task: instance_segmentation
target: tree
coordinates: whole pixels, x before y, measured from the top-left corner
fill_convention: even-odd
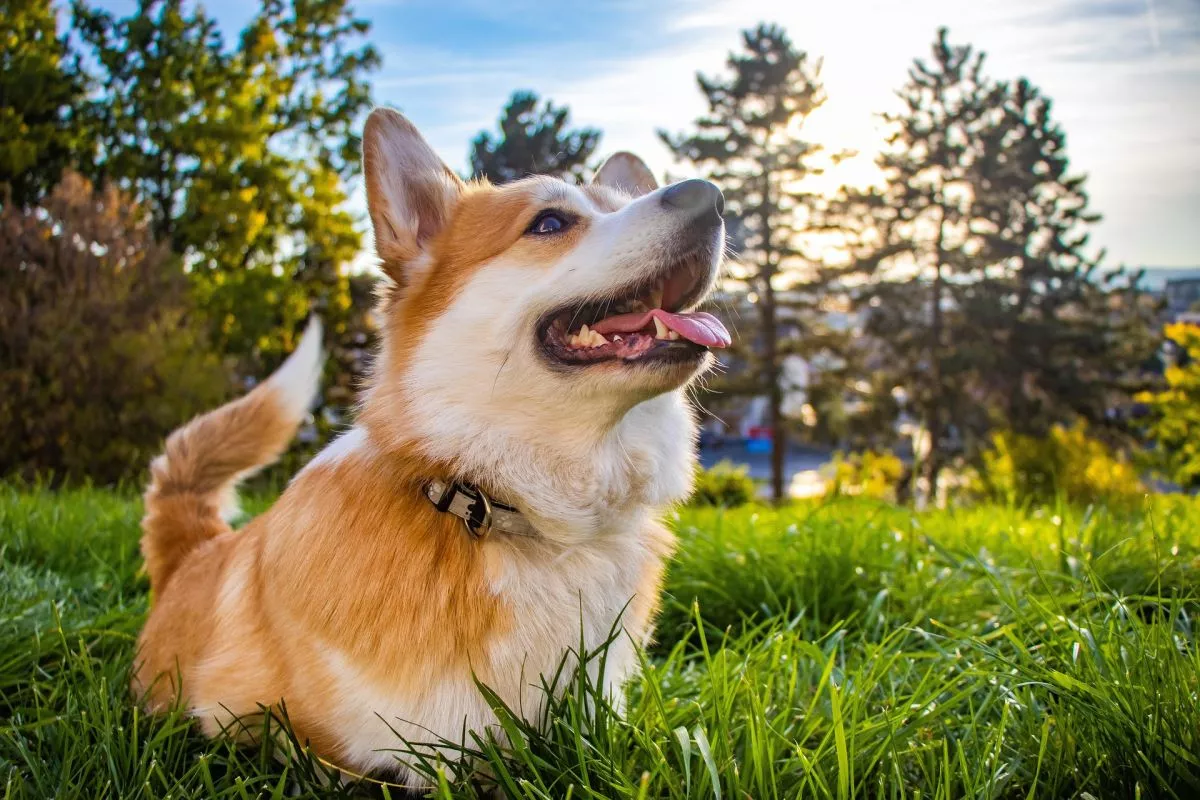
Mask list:
[[[827,156],[820,145],[799,138],[806,120],[825,100],[819,64],[794,47],[783,28],[765,24],[743,32],[743,50],[727,56],[728,75],[713,77],[697,74],[697,82],[708,104],[708,113],[695,121],[695,133],[673,136],[660,130],[659,135],[676,156],[699,166],[725,193],[730,232],[739,255],[730,272],[744,295],[752,299],[759,320],[739,333],[752,380],[737,389],[767,395],[772,436],[772,494],[777,501],[784,496],[784,464],[787,442],[783,409],[785,386],[784,358],[821,344],[815,312],[822,298],[819,263],[807,254],[803,237],[812,231],[815,196],[803,186],[804,179],[821,173],[827,164],[841,156]]]
[[[1140,394],[1137,399],[1149,406],[1149,414],[1144,426],[1154,446],[1152,459],[1167,478],[1185,489],[1193,490],[1200,486],[1200,326],[1180,323],[1167,326],[1165,336],[1175,355],[1174,361],[1165,371],[1166,388]]]
[[[518,91],[513,94],[499,121],[499,138],[482,130],[472,143],[470,157],[473,178],[485,177],[496,183],[504,183],[535,174],[547,174],[582,183],[589,172],[588,163],[602,138],[600,131],[589,128],[568,130],[569,110],[565,107],[557,107],[549,100],[539,109],[539,97],[531,91]]]
[[[980,130],[994,90],[982,77],[983,56],[968,46],[951,46],[942,28],[933,47],[931,61],[915,60],[906,83],[897,94],[903,110],[883,115],[891,130],[886,147],[876,160],[883,179],[882,186],[862,191],[846,190],[835,214],[853,258],[845,273],[865,334],[878,352],[874,365],[888,376],[881,384],[901,387],[922,423],[926,450],[918,445],[919,469],[931,492],[935,492],[950,420],[970,412],[962,371],[966,362],[958,350],[947,347],[947,328],[959,326],[947,288],[969,269],[980,244],[972,226],[973,206],[972,166],[979,151]]]
[[[1089,248],[1090,228],[1101,217],[1090,209],[1085,176],[1071,174],[1064,131],[1053,119],[1051,101],[1025,79],[998,85],[997,105],[990,110],[974,170],[976,227],[983,245],[968,276],[951,287],[954,301],[968,323],[956,337],[956,345],[970,357],[972,394],[983,399],[993,422],[1025,435],[1044,437],[1057,425],[1082,422],[1113,437],[1112,410],[1129,403],[1131,393],[1143,384],[1141,366],[1157,348],[1153,304],[1137,290],[1138,276],[1101,267],[1105,253]]]
[[[14,202],[21,206],[33,203],[58,182],[65,168],[87,158],[90,148],[73,109],[82,102],[87,88],[84,77],[69,68],[67,36],[58,36],[55,10],[49,0],[6,0],[0,19],[0,143],[0,203]]]
[[[1123,272],[1100,273],[1101,254],[1089,253],[1087,227],[1099,218],[1088,209],[1083,177],[1070,175],[1064,133],[1051,119],[1049,102],[1027,81],[997,82],[983,75],[984,56],[968,46],[950,45],[942,28],[928,61],[917,59],[898,95],[903,109],[884,116],[892,132],[878,160],[883,185],[865,191],[843,190],[832,215],[852,257],[839,276],[862,322],[865,342],[875,351],[881,390],[902,389],[923,425],[919,470],[926,496],[934,496],[949,445],[976,458],[987,445],[991,430],[1004,428],[1031,435],[1046,435],[1057,424],[1105,421],[1114,407],[1129,397],[1129,382],[1149,352],[1145,304]]]
[[[242,358],[246,372],[266,371],[292,346],[291,335],[314,303],[323,304],[335,335],[348,309],[348,282],[339,270],[359,251],[360,235],[346,207],[344,181],[359,172],[358,146],[351,129],[371,103],[365,75],[380,63],[375,49],[358,41],[370,25],[354,16],[346,0],[265,0],[235,47],[227,47],[216,24],[201,7],[186,8],[182,0],[140,0],[132,15],[120,19],[77,1],[74,6],[75,25],[101,91],[88,108],[100,138],[95,178],[113,181],[149,209],[155,234],[181,258],[211,319],[215,346]]]
[[[230,387],[227,373],[208,347],[204,326],[190,311],[186,278],[178,269],[167,246],[156,241],[147,215],[112,186],[97,191],[80,175],[69,172],[38,207],[27,208],[9,204],[0,213],[0,391],[0,476],[40,477],[52,473],[58,480],[88,478],[104,484],[139,473],[161,447],[163,437],[175,426],[225,400]]]

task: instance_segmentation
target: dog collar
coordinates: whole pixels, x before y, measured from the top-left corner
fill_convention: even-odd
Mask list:
[[[461,482],[445,482],[434,478],[425,484],[424,493],[438,511],[451,514],[459,518],[473,538],[483,540],[493,531],[522,536],[535,537],[537,533],[530,523],[517,509],[493,500],[480,488]]]

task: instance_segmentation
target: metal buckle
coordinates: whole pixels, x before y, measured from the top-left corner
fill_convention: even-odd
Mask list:
[[[476,539],[483,540],[489,535],[492,526],[493,508],[491,500],[483,490],[477,487],[467,487],[460,484],[458,489],[469,496],[474,495],[473,500],[481,501],[483,509],[482,519],[477,523],[473,522],[475,506],[472,502],[470,515],[462,518],[463,523],[470,535]]]
[[[455,492],[452,484],[444,483],[438,480],[432,480],[427,483],[424,490],[426,495],[438,511],[444,513],[448,511]]]

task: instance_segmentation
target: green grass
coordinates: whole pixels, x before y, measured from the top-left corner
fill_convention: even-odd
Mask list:
[[[670,573],[659,638],[621,716],[611,713],[587,686],[573,686],[539,732],[500,712],[515,745],[503,751],[490,741],[476,741],[473,755],[486,760],[503,796],[527,798],[1060,797],[1199,797],[1200,786],[1200,500],[1159,497],[1137,512],[989,507],[922,514],[860,501],[774,510],[684,510],[677,521],[682,547]],[[278,760],[267,746],[250,750],[204,739],[181,714],[149,719],[133,708],[126,687],[134,640],[146,610],[146,583],[138,574],[138,501],[94,489],[57,494],[0,487],[0,783],[5,798],[82,797],[334,797],[381,794],[381,789],[328,784],[328,772],[305,756]],[[449,766],[438,797],[471,797],[480,789]],[[593,719],[582,709],[600,705]]]

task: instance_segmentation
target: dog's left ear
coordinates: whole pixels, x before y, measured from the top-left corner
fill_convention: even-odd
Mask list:
[[[389,109],[379,108],[371,113],[366,122],[363,137],[363,150],[368,206],[373,228],[376,251],[386,272],[400,285],[406,283],[407,267],[422,254],[430,241],[445,225],[464,188],[463,182],[440,159],[413,125],[399,113]]]
[[[636,197],[646,194],[658,188],[658,184],[651,171],[639,157],[631,153],[622,151],[614,154],[607,159],[593,179],[593,183],[622,190]]]

